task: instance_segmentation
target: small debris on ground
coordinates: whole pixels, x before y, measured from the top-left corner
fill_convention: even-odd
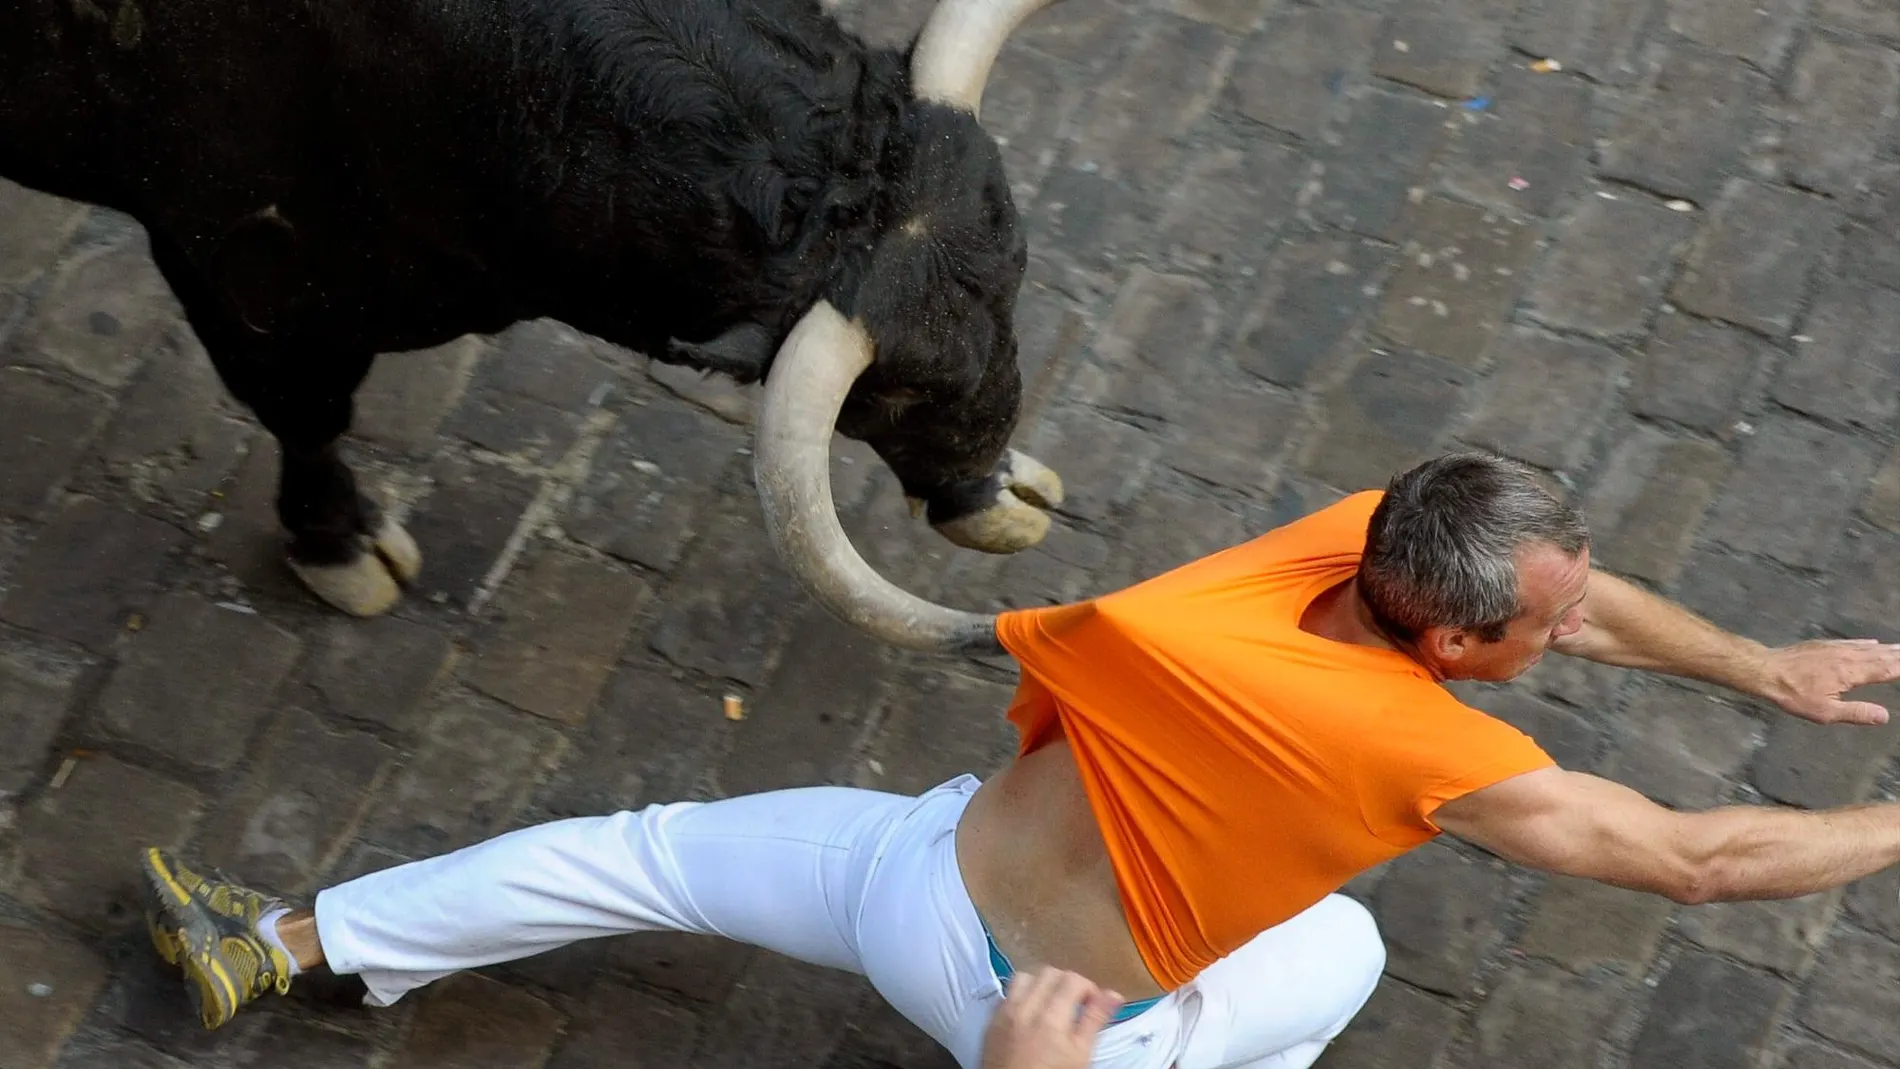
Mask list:
[[[1530,64],[1530,69],[1539,73],[1548,73],[1562,71],[1562,65],[1558,60],[1543,58]]]
[[[723,700],[723,709],[726,719],[733,721],[739,721],[744,719],[745,715],[743,700],[741,696],[734,694],[726,694]]]
[[[1513,176],[1508,180],[1507,184],[1509,188],[1515,191],[1522,191],[1530,187],[1530,183],[1520,176]]]

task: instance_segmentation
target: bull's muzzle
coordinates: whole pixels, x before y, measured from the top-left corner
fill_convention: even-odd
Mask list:
[[[1040,543],[1052,525],[1048,512],[1062,502],[1062,482],[1053,469],[1011,448],[992,474],[928,500],[911,499],[913,514],[926,514],[933,528],[951,542],[962,547],[997,554],[1012,554]]]
[[[874,360],[873,342],[862,326],[844,317],[826,302],[818,302],[795,326],[776,356],[766,382],[755,447],[755,478],[769,535],[777,552],[807,591],[843,621],[881,641],[906,648],[949,653],[997,652],[993,616],[956,610],[924,600],[895,586],[872,569],[853,548],[837,517],[829,477],[830,444],[839,411],[855,380]],[[1060,482],[1049,469],[1013,451],[983,487],[989,503],[938,525],[939,530],[956,543],[993,552],[1010,552],[1036,543],[1048,529],[1049,520],[1035,502],[1053,506],[1060,497]]]

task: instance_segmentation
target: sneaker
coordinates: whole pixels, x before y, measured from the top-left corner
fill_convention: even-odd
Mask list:
[[[168,852],[149,847],[140,858],[146,884],[146,918],[154,947],[165,961],[181,968],[187,981],[186,990],[206,1029],[215,1029],[231,1020],[241,1006],[268,992],[287,993],[290,986],[290,963],[286,955],[256,934],[259,917],[287,905],[283,901],[226,881],[208,879],[179,864]]]

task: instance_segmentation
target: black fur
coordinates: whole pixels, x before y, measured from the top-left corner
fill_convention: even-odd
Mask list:
[[[820,297],[866,322],[879,357],[847,402],[839,429],[875,447],[914,497],[957,501],[993,470],[1016,419],[1020,392],[1012,319],[1025,253],[996,145],[968,114],[912,100],[905,54],[870,49],[804,0],[14,0],[0,6],[0,173],[32,187],[125,210],[148,228],[155,258],[228,386],[285,446],[279,507],[297,556],[312,563],[349,559],[374,521],[333,445],[350,422],[350,398],[377,352],[424,347],[543,315],[660,358],[757,381],[795,320]]]

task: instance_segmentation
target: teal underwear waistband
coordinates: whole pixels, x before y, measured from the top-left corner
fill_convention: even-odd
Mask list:
[[[1012,964],[999,948],[985,922],[984,929],[992,971],[1006,989],[1015,972]],[[1139,1015],[1155,1005],[1165,996],[1158,996],[1124,1004],[1110,1019],[1110,1024],[1120,1023]]]

